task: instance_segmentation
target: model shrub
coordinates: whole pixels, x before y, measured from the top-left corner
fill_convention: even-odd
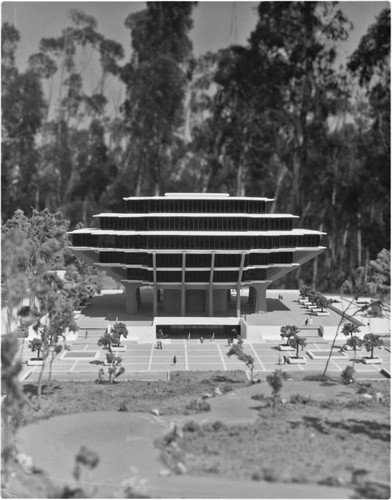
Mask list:
[[[347,385],[353,383],[354,381],[355,370],[354,367],[350,366],[346,366],[346,368],[342,371],[341,376],[342,383]]]

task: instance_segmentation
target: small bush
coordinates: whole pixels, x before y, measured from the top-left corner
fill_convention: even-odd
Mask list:
[[[308,404],[312,401],[310,396],[305,396],[301,394],[297,393],[298,394],[291,395],[290,398],[290,403],[295,404]]]
[[[205,425],[205,429],[209,431],[218,432],[221,430],[227,429],[227,426],[222,422],[218,420],[212,423],[209,423]]]
[[[205,400],[199,399],[195,400],[191,400],[186,406],[186,409],[189,410],[197,412],[197,413],[210,411],[211,407],[209,403]]]
[[[251,396],[251,399],[258,401],[264,401],[265,399],[265,395],[263,394],[256,394]]]
[[[358,485],[355,489],[354,496],[351,498],[380,499],[389,499],[391,494],[390,487],[373,483],[367,483]]]
[[[200,425],[196,422],[192,420],[186,422],[182,428],[183,431],[186,432],[196,432],[200,431]]]
[[[126,403],[124,402],[122,402],[119,407],[118,411],[123,412],[128,412],[129,410],[129,409]]]
[[[354,381],[355,370],[354,367],[350,366],[346,366],[346,368],[342,371],[341,376],[342,383],[346,385],[353,383]]]
[[[220,389],[223,395],[224,394],[232,391],[232,386],[228,384],[222,384],[224,385],[220,386]]]
[[[263,468],[263,478],[265,481],[274,482],[279,481],[279,473],[278,473],[274,470],[270,468]]]

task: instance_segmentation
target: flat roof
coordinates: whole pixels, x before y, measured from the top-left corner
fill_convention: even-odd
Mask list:
[[[113,217],[124,218],[147,217],[215,217],[217,216],[222,217],[231,217],[256,218],[279,218],[283,217],[288,218],[298,218],[300,217],[295,215],[289,214],[262,214],[232,213],[176,213],[170,212],[164,213],[161,212],[157,213],[101,213],[92,216],[95,217]]]
[[[274,199],[263,197],[253,197],[231,196],[225,193],[167,193],[163,196],[148,196],[136,197],[132,196],[122,198],[125,200],[152,200],[185,199],[193,199],[197,200],[210,199],[215,199],[219,200],[223,199],[234,200],[244,200],[265,201],[267,202],[275,200]]]
[[[84,228],[68,232],[68,234],[86,234],[84,233],[99,235],[99,234],[120,235],[157,235],[176,236],[180,235],[185,236],[279,236],[302,235],[318,235],[327,234],[327,233],[315,230],[301,229],[296,228],[291,230],[273,231],[177,231],[130,231],[116,230],[89,228]]]

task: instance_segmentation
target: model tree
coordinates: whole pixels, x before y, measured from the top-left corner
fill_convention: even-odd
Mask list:
[[[363,341],[358,336],[354,335],[347,340],[346,345],[353,349],[354,353],[353,362],[353,366],[355,363],[357,351],[362,345]]]
[[[250,371],[250,380],[253,381],[254,359],[251,355],[246,354],[243,350],[242,344],[233,344],[227,353],[227,357],[236,356],[238,360],[244,362],[247,367]]]
[[[34,338],[29,342],[28,346],[32,352],[37,352],[37,360],[40,360],[41,358],[41,352],[43,348],[43,342],[42,338]]]
[[[121,341],[121,337],[126,338],[127,338],[128,334],[128,332],[127,328],[125,324],[120,322],[116,322],[111,329],[112,340],[112,344],[118,346],[120,346]]]
[[[301,346],[301,350],[302,350],[306,347],[307,343],[306,338],[304,337],[300,337],[296,334],[289,338],[288,342],[290,346],[294,348],[296,351],[296,358],[299,358],[299,349]]]
[[[282,371],[283,370],[276,370],[271,374],[267,375],[266,379],[272,390],[273,406],[275,408],[280,392],[283,386],[283,381],[288,379],[288,375],[287,373]]]
[[[375,348],[379,348],[384,344],[383,340],[379,337],[381,336],[369,333],[364,336],[363,340],[363,344],[368,352],[370,352],[370,359],[374,359],[374,350]]]
[[[282,340],[286,339],[286,344],[284,345],[289,346],[290,344],[289,345],[290,338],[291,338],[298,334],[300,331],[298,327],[294,325],[287,325],[282,327],[281,326],[280,335],[282,339]]]
[[[32,291],[38,302],[40,315],[46,317],[45,323],[41,325],[39,330],[41,344],[42,364],[38,379],[37,402],[40,407],[40,399],[42,391],[42,379],[45,368],[49,362],[50,367],[49,374],[49,381],[51,377],[51,367],[56,356],[65,348],[65,336],[68,330],[76,330],[77,327],[74,321],[72,304],[67,300],[67,296],[64,290],[64,283],[56,274],[50,273],[45,274],[32,279]],[[37,349],[38,343],[32,345]]]
[[[1,381],[2,393],[5,395],[1,405],[2,429],[1,449],[2,459],[2,486],[7,487],[9,478],[9,469],[16,451],[15,434],[20,422],[23,406],[26,400],[23,393],[19,380],[20,373],[22,369],[22,363],[18,354],[18,341],[12,334],[5,334],[1,340]]]
[[[355,334],[359,332],[360,330],[358,326],[351,322],[343,324],[342,333],[346,336],[354,337],[353,336],[353,334]]]

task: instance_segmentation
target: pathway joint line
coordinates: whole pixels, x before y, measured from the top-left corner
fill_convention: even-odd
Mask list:
[[[149,371],[150,373],[151,369],[152,362],[154,350],[154,343],[152,343],[150,353],[148,367],[147,371]]]
[[[250,344],[248,344],[257,360],[259,363],[261,367],[264,372],[266,371],[266,369],[263,363],[262,363],[260,358],[253,346],[253,345],[249,343]]]
[[[338,370],[342,371],[342,369],[331,357],[331,360],[330,360],[338,369]]]
[[[185,370],[188,371],[189,371],[188,356],[186,340],[184,339],[184,349],[185,365]]]
[[[31,374],[33,371],[33,369],[29,369],[31,370],[28,370],[25,374],[21,376],[20,381],[21,382],[25,381]]]
[[[69,372],[73,372],[75,367],[76,367],[77,364],[79,360],[78,360],[74,361],[74,362],[72,366],[69,370]]]
[[[223,366],[225,371],[227,371],[227,368],[226,363],[224,358],[219,344],[217,344],[216,343],[217,347],[221,360]]]

